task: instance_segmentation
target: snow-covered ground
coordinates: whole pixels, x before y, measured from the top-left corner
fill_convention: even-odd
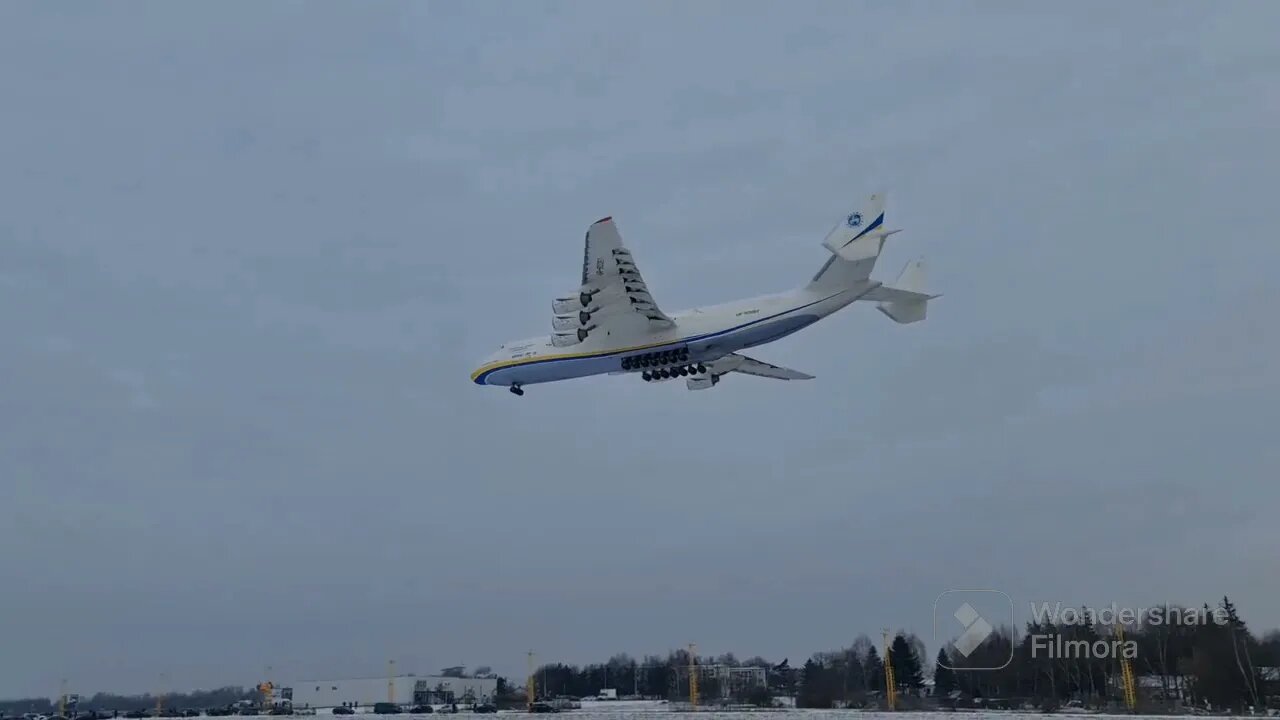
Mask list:
[[[1115,714],[1058,712],[1048,715],[1038,712],[1014,711],[907,712],[890,713],[873,711],[796,709],[752,711],[720,711],[702,708],[696,713],[700,717],[717,720],[761,720],[761,714],[772,715],[782,713],[796,720],[803,718],[814,720],[851,720],[851,715],[858,720],[957,720],[961,718],[997,718],[1001,720],[1045,720],[1052,717],[1072,718],[1078,720],[1089,718],[1134,718],[1132,714],[1122,713]],[[589,720],[594,717],[606,720],[643,720],[661,715],[669,717],[674,712],[685,716],[688,706],[642,701],[635,702],[619,701],[615,702],[582,702],[582,709],[567,712],[573,716],[564,720]],[[1186,720],[1194,716],[1186,715],[1176,716],[1142,715],[1143,720]]]
[[[1076,713],[1059,712],[1048,715],[1038,712],[1014,711],[907,712],[890,713],[873,711],[789,709],[750,711],[719,711],[701,707],[696,715],[707,720],[761,720],[761,716],[782,713],[795,720],[852,720],[851,716],[857,720],[957,720],[961,718],[996,718],[1000,720],[1044,720],[1048,717],[1058,717],[1082,720],[1086,718],[1135,718],[1129,714]],[[686,715],[688,706],[651,701],[613,701],[601,702],[583,701],[581,709],[565,711],[559,715],[570,715],[563,720],[646,720],[660,716],[669,719],[672,714]],[[1154,715],[1142,715],[1143,720],[1187,720],[1191,715],[1172,716]],[[522,711],[502,711],[501,714],[526,714]]]
[[[992,718],[999,720],[1044,720],[1055,717],[1074,720],[1120,718],[1134,719],[1132,714],[1078,713],[1061,711],[1047,715],[1039,712],[1017,711],[964,710],[956,712],[903,712],[891,713],[875,711],[842,710],[784,709],[743,711],[732,710],[724,711],[714,710],[704,706],[697,711],[698,717],[708,720],[762,720],[762,715],[784,714],[792,720],[950,720]],[[661,716],[666,720],[671,720],[672,715],[689,715],[689,704],[641,700],[596,701],[583,699],[580,709],[563,711],[557,715],[568,715],[562,720],[651,720]],[[1185,720],[1201,716],[1187,715],[1141,715],[1142,720]],[[397,717],[406,720],[431,720],[435,715],[403,714]],[[501,710],[500,715],[527,715],[523,710]],[[328,716],[327,711],[319,711],[318,716]],[[462,715],[473,716],[468,711]],[[1225,716],[1203,716],[1209,718]]]

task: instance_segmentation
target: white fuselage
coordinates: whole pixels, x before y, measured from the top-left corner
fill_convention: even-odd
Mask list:
[[[553,346],[550,335],[508,343],[488,358],[471,375],[473,382],[484,385],[519,386],[610,373],[641,372],[639,367],[623,370],[622,359],[676,349],[687,350],[689,362],[711,361],[737,351],[771,342],[791,334],[845,307],[881,284],[871,279],[850,286],[829,288],[810,287],[674,313],[675,326],[670,329],[636,334],[629,337],[612,337],[608,334],[589,336],[583,343],[563,348]]]

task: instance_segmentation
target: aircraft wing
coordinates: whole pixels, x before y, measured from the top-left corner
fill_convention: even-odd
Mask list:
[[[587,308],[597,308],[591,313],[599,327],[619,321],[631,321],[637,316],[644,319],[649,328],[654,330],[670,328],[675,322],[662,311],[653,298],[630,250],[624,246],[616,225],[610,216],[593,223],[586,232],[582,273],[582,294],[591,296],[592,301]]]
[[[814,376],[795,370],[766,363],[736,353],[732,353],[705,364],[708,370],[707,374],[687,379],[687,385],[690,390],[706,389],[715,386],[723,375],[734,372],[781,380],[794,380],[813,379]]]
[[[770,364],[739,355],[735,353],[729,357],[741,357],[741,361],[731,371],[762,377],[785,380],[813,379],[814,376],[795,370]]]
[[[649,320],[650,328],[659,329],[672,327],[675,322],[664,313],[650,293],[634,257],[622,242],[622,235],[611,217],[594,222],[586,231],[585,246],[582,250],[582,286],[589,287],[603,295],[602,304],[617,304]]]

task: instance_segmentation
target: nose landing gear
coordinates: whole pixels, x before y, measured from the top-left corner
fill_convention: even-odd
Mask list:
[[[518,396],[523,396],[524,392],[519,383],[513,384],[509,387],[510,392]]]

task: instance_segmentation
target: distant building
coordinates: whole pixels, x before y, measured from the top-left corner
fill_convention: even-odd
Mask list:
[[[752,666],[733,666],[709,664],[697,666],[700,685],[700,695],[705,698],[715,697],[723,699],[744,695],[756,690],[767,689],[768,668]],[[677,666],[671,676],[670,694],[676,697],[687,697],[689,693],[688,686],[689,672],[687,666]]]
[[[1136,689],[1142,699],[1149,701],[1159,701],[1180,704],[1185,704],[1188,700],[1187,690],[1193,683],[1192,679],[1186,676],[1178,675],[1161,676],[1157,674],[1147,674],[1136,677]],[[1117,675],[1113,675],[1109,682],[1113,687],[1122,688],[1122,679]]]
[[[1269,697],[1276,696],[1280,696],[1280,667],[1272,666],[1265,666],[1258,668],[1259,678],[1261,682],[1259,686],[1259,692],[1263,695]]]
[[[381,702],[390,701],[403,706],[424,705],[493,703],[497,690],[497,678],[470,678],[407,675],[394,677],[389,688],[388,677],[358,679],[297,681],[286,687],[291,690],[293,707],[319,709],[344,706],[357,707],[369,707]]]

